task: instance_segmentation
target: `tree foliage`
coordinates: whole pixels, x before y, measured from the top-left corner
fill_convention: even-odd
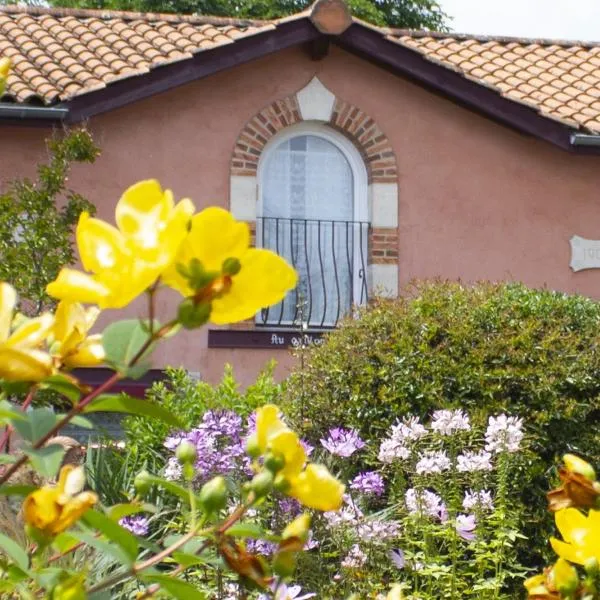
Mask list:
[[[197,14],[240,18],[273,19],[301,12],[311,4],[311,0],[51,0],[51,5],[78,8],[125,10],[147,12]],[[354,15],[359,18],[381,26],[418,29],[444,30],[447,17],[436,0],[347,0]]]
[[[22,311],[32,314],[37,314],[53,303],[45,291],[46,285],[56,277],[61,267],[74,262],[73,240],[73,230],[82,211],[95,212],[95,208],[83,196],[67,188],[68,174],[72,163],[93,163],[99,151],[88,132],[80,129],[49,140],[47,144],[50,155],[49,163],[38,165],[36,182],[27,178],[12,181],[0,194],[0,281],[12,281],[19,294]]]

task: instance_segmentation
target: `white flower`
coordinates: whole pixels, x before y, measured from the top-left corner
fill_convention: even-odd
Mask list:
[[[466,431],[470,431],[470,421],[468,415],[459,409],[457,410],[439,410],[434,412],[432,416],[431,429],[442,435],[451,435],[455,432],[461,430]]]
[[[486,444],[485,449],[492,453],[507,452],[511,453],[516,452],[520,449],[520,445],[524,435],[522,430],[523,420],[515,417],[502,414],[496,417],[490,417],[488,421],[488,426],[485,435]]]
[[[410,456],[410,450],[406,447],[392,439],[386,439],[381,443],[378,456],[378,460],[383,463],[389,464],[397,460],[407,460]]]
[[[491,463],[491,453],[484,451],[476,452],[470,451],[466,451],[457,457],[457,471],[463,472],[491,471],[493,467]]]
[[[341,564],[342,568],[361,568],[365,564],[367,560],[367,556],[360,548],[358,544],[354,544],[347,555],[343,560]]]
[[[182,468],[180,463],[176,457],[170,457],[167,462],[164,472],[164,476],[166,480],[174,481],[178,480],[182,478]]]
[[[443,522],[447,519],[447,512],[446,507],[440,496],[429,490],[425,490],[418,492],[413,488],[409,488],[405,495],[405,502],[408,512],[412,514],[424,515],[433,517]]]
[[[364,515],[360,509],[353,501],[349,495],[345,495],[344,498],[345,506],[341,509],[337,511],[332,511],[324,512],[323,516],[327,522],[328,528],[336,528],[345,525],[356,525],[360,522]]]
[[[418,418],[414,416],[406,417],[401,423],[394,424],[391,428],[391,435],[390,437],[398,442],[403,443],[407,441],[415,441],[423,437],[427,434],[427,430],[420,422]]]
[[[423,453],[415,466],[417,474],[434,474],[443,472],[450,469],[451,465],[450,460],[445,451],[429,451]]]
[[[400,524],[394,521],[370,520],[359,525],[357,529],[358,534],[361,539],[370,542],[379,542],[383,543],[398,536]]]
[[[477,491],[467,490],[465,493],[462,505],[465,511],[470,511],[474,509],[485,510],[493,510],[493,500],[490,491],[486,490]]]

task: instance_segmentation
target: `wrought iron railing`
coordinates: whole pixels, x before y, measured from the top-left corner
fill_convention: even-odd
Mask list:
[[[281,327],[293,327],[303,325],[309,328],[331,328],[336,326],[340,318],[347,314],[353,306],[366,303],[368,298],[367,276],[366,272],[369,224],[365,222],[264,217],[257,219],[257,245],[274,251],[288,260],[299,272],[299,283],[296,289],[290,292],[282,302],[261,312],[257,320],[258,325]]]

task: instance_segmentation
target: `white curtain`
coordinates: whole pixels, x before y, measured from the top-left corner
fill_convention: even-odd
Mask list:
[[[262,188],[263,213],[259,223],[258,239],[264,247],[273,249],[293,263],[300,275],[300,285],[279,305],[271,308],[266,315],[266,324],[291,324],[295,321],[298,302],[304,299],[303,320],[311,326],[333,326],[351,307],[355,257],[354,250],[357,233],[353,224],[354,212],[353,172],[345,156],[333,143],[315,135],[300,135],[282,143],[269,154],[263,173]]]

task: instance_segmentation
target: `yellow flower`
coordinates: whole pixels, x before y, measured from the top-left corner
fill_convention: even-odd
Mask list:
[[[286,478],[294,477],[300,473],[306,461],[306,453],[296,433],[288,429],[280,431],[271,436],[268,442],[267,449],[274,454],[283,458],[285,462],[283,468],[278,472]]]
[[[61,468],[58,484],[54,486],[45,486],[29,494],[23,502],[23,514],[25,522],[30,526],[47,536],[54,536],[69,528],[90,508],[97,502],[98,498],[93,492],[81,492],[85,483],[84,468],[67,465]]]
[[[54,343],[53,354],[58,357],[62,364],[68,368],[85,367],[91,367],[102,363],[104,359],[104,351],[102,343],[102,336],[98,334],[87,336],[88,332],[94,324],[100,311],[95,306],[85,309],[81,304],[68,301],[61,301],[56,309],[53,333]]]
[[[569,472],[579,474],[592,481],[596,479],[595,469],[586,461],[575,455],[571,454],[566,454],[562,457],[566,468]]]
[[[11,63],[10,59],[6,58],[0,58],[0,95],[2,95],[4,91],[7,78],[9,74]]]
[[[559,558],[550,572],[550,580],[556,590],[565,595],[572,594],[577,588],[579,584],[579,578],[576,569],[563,558]]]
[[[279,408],[275,405],[270,404],[257,409],[256,414],[256,426],[255,433],[257,446],[261,453],[266,452],[269,440],[272,436],[281,431],[288,429],[285,423],[281,420]]]
[[[524,585],[528,594],[528,599],[533,600],[559,600],[560,597],[556,591],[549,588],[548,578],[547,573],[536,575],[525,580]]]
[[[246,223],[236,221],[230,213],[221,208],[211,207],[192,217],[190,232],[184,242],[174,263],[164,274],[163,278],[166,284],[180,292],[184,297],[193,297],[211,303],[210,321],[216,324],[226,324],[251,318],[260,309],[280,302],[288,291],[297,285],[297,273],[285,260],[269,250],[250,248],[250,232]],[[194,261],[199,261],[203,270],[210,278],[206,289],[200,290],[190,285],[190,279],[182,274],[181,269],[189,266]],[[227,262],[237,265],[231,272],[223,267]]]
[[[290,496],[295,498],[307,507],[323,511],[331,511],[338,510],[342,504],[345,486],[339,482],[336,478],[331,475],[325,466],[316,464],[309,464],[304,471],[290,481],[291,487],[285,492]]]
[[[168,190],[163,191],[158,181],[149,180],[140,182],[127,189],[117,204],[115,215],[117,228],[84,212],[80,217],[76,232],[76,238],[82,265],[89,274],[64,267],[54,282],[47,287],[48,294],[56,298],[69,301],[96,304],[102,308],[120,308],[125,306],[156,282],[161,273],[172,263],[188,230],[189,221],[194,209],[190,200],[184,199],[175,206],[172,193]]]
[[[16,290],[8,283],[0,282],[0,378],[11,381],[39,381],[50,375],[53,370],[52,361],[50,355],[40,349],[50,333],[54,320],[52,314],[46,313],[34,319],[23,319],[13,330],[14,320],[13,316],[17,300]]]
[[[600,560],[600,511],[590,510],[587,516],[575,508],[568,508],[556,512],[555,521],[564,541],[552,537],[550,541],[553,549],[561,558],[574,563],[583,565],[590,559]]]
[[[304,543],[308,540],[311,520],[310,514],[305,513],[297,517],[286,526],[282,533],[282,540],[288,540],[292,538],[296,538]]]

